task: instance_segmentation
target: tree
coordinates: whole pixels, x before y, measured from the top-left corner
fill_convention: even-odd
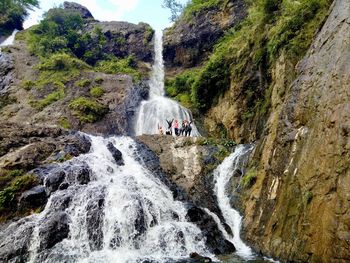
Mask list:
[[[0,31],[4,33],[4,34],[9,33],[15,28],[20,29],[22,28],[22,24],[25,18],[28,14],[27,9],[31,9],[39,6],[39,0],[0,0]]]
[[[169,19],[173,22],[177,20],[181,14],[183,10],[185,5],[184,5],[179,2],[175,0],[163,0],[163,2],[162,7],[170,9],[171,13],[171,17]]]

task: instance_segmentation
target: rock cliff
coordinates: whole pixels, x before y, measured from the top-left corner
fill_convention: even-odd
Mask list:
[[[196,17],[182,17],[171,27],[165,30],[164,35],[164,49],[163,53],[164,57],[164,62],[167,69],[167,74],[172,74],[171,72],[177,69],[190,68],[200,65],[205,60],[206,60],[217,40],[224,35],[224,31],[238,24],[247,15],[244,1],[238,0],[231,0],[229,1],[221,1],[220,5],[213,6],[208,9],[203,9],[194,15]]]
[[[350,223],[349,189],[350,183],[350,143],[349,138],[350,116],[349,91],[350,83],[349,70],[350,52],[349,48],[350,30],[350,2],[345,0],[335,0],[326,23],[318,34],[306,56],[299,64],[297,71],[298,77],[288,89],[284,100],[270,116],[264,138],[257,146],[255,157],[258,162],[257,181],[253,187],[245,193],[244,204],[245,224],[245,236],[257,249],[286,261],[301,262],[350,262]]]

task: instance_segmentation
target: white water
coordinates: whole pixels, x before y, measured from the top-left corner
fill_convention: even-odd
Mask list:
[[[158,134],[158,123],[165,130],[167,126],[166,120],[178,120],[179,124],[179,128],[182,120],[187,120],[189,121],[193,119],[190,111],[169,98],[164,97],[164,69],[163,56],[162,31],[156,31],[155,36],[154,49],[155,47],[155,61],[153,66],[151,78],[149,83],[150,87],[150,95],[149,100],[142,102],[138,114],[135,126],[135,135],[150,134]],[[199,132],[194,124],[192,124],[192,136],[200,136]]]
[[[15,37],[18,31],[17,29],[15,30],[14,30],[12,34],[1,43],[0,42],[0,47],[1,47],[12,45],[14,43]],[[1,48],[0,48],[0,52],[1,52]]]
[[[72,164],[86,162],[92,170],[91,182],[86,185],[72,185],[66,190],[55,192],[51,197],[44,211],[37,216],[30,248],[30,262],[97,262],[110,263],[136,262],[141,259],[153,259],[159,262],[169,262],[169,259],[187,258],[191,252],[197,252],[203,255],[211,256],[205,246],[205,241],[199,228],[185,219],[187,211],[182,202],[175,201],[171,191],[158,179],[135,159],[136,151],[136,145],[130,137],[115,137],[107,139],[100,137],[91,137],[92,143],[92,149],[90,153],[71,160]],[[40,257],[40,239],[39,230],[46,215],[50,214],[55,209],[52,200],[61,196],[68,191],[73,191],[74,195],[66,211],[69,217],[69,237],[54,246],[50,252],[50,259],[44,260]],[[102,229],[103,235],[103,245],[102,250],[94,251],[90,248],[89,242],[87,216],[89,202],[100,198],[101,193],[105,193],[105,201],[103,209],[104,216]],[[122,152],[125,166],[116,165],[111,154],[106,147],[109,141]],[[119,245],[112,249],[110,245],[113,240],[119,240]],[[136,225],[144,227],[143,232]]]
[[[229,197],[230,195],[228,192],[230,188],[230,180],[235,170],[238,169],[242,170],[245,164],[246,158],[252,149],[252,146],[240,145],[236,147],[235,152],[228,157],[215,169],[214,174],[215,186],[214,191],[218,201],[218,205],[224,217],[225,221],[232,230],[233,236],[229,235],[221,225],[220,229],[226,238],[234,244],[237,250],[237,254],[243,258],[248,260],[254,258],[252,250],[241,240],[240,235],[241,225],[242,221],[242,217],[239,212],[232,208]],[[214,217],[213,217],[219,226],[220,224],[219,219]]]

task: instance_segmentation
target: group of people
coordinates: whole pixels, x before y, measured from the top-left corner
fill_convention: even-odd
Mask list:
[[[179,122],[179,121],[175,119],[176,120],[173,119],[170,121],[166,119],[167,124],[168,126],[165,131],[164,130],[162,126],[158,124],[158,132],[160,135],[164,135],[164,132],[167,135],[173,135],[173,129],[176,136],[191,136],[192,128],[192,121],[184,120],[182,121],[181,126]]]

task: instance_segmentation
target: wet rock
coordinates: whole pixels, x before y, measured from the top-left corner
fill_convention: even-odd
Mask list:
[[[224,238],[215,221],[203,210],[197,207],[193,206],[188,209],[186,217],[189,221],[196,224],[201,230],[203,234],[206,238],[206,244],[212,253],[219,255],[222,254],[229,254],[235,252],[236,250],[233,244]]]
[[[87,229],[89,240],[90,249],[93,251],[97,250],[101,250],[103,246],[103,231],[102,229],[103,225],[104,213],[103,209],[105,200],[104,199],[104,195],[102,192],[99,197],[89,201],[89,202],[86,209],[87,209],[87,215],[86,219],[88,228]]]
[[[50,194],[58,189],[63,181],[64,181],[66,175],[64,171],[59,169],[55,169],[57,170],[53,170],[52,173],[49,173],[44,180],[44,184],[49,194]]]
[[[13,81],[13,80],[14,75],[12,71],[14,69],[14,65],[13,58],[8,54],[4,53],[0,53],[0,95],[6,93],[10,86]]]
[[[122,153],[116,148],[115,147],[113,144],[114,143],[109,142],[107,145],[107,149],[109,150],[112,155],[114,159],[117,164],[117,165],[121,166],[124,165],[124,162],[122,157]]]
[[[82,164],[71,165],[65,168],[66,176],[66,181],[70,184],[82,184],[82,185],[86,184],[90,182],[90,177],[91,171],[89,167],[86,163],[80,163]]]
[[[19,200],[19,205],[21,209],[26,208],[36,208],[44,205],[47,201],[48,196],[47,195],[46,190],[44,186],[39,185],[29,190],[24,192],[21,196]]]
[[[80,14],[83,19],[94,19],[94,18],[90,12],[87,8],[81,5],[74,2],[67,2],[67,1],[63,3],[63,5],[64,9],[68,11],[77,12]]]
[[[60,242],[64,239],[68,237],[69,231],[68,216],[66,213],[62,212],[58,212],[56,213],[47,215],[42,222],[39,232],[40,240],[40,249],[42,250],[51,248],[56,244]]]
[[[204,257],[195,252],[193,252],[190,254],[190,258],[194,261],[192,262],[205,263],[210,263],[212,262],[211,258],[207,257]]]
[[[16,222],[11,224],[11,225],[4,229],[0,229],[0,262],[27,262],[28,256],[28,250],[30,245],[30,241],[32,234],[33,229],[33,225],[31,219],[25,218]]]

